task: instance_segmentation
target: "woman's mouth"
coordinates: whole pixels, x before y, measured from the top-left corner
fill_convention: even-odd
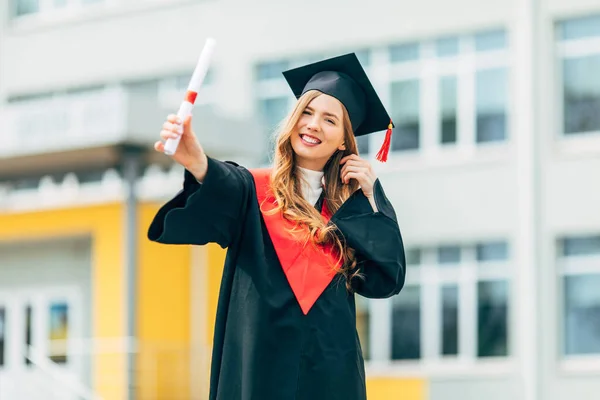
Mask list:
[[[315,146],[321,143],[321,141],[317,138],[316,137],[304,134],[301,134],[299,135],[303,143],[309,146]]]

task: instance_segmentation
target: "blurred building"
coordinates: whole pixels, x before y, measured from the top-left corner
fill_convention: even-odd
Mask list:
[[[600,389],[600,7],[598,0],[445,1],[402,2],[231,0],[9,0],[0,2],[0,399],[205,399],[213,321],[224,251],[217,247],[162,246],[146,241],[146,229],[157,208],[181,188],[182,170],[151,149],[165,117],[177,110],[206,37],[217,38],[217,50],[195,112],[194,126],[207,152],[213,157],[234,160],[251,168],[268,162],[273,130],[294,101],[280,73],[289,67],[352,51],[357,53],[396,123],[389,162],[382,165],[373,160],[384,132],[359,141],[362,156],[371,158],[398,213],[410,264],[405,289],[393,299],[359,302],[359,329],[367,359],[369,399],[595,400]]]

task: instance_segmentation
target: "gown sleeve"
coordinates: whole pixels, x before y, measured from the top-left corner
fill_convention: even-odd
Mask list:
[[[217,243],[223,248],[228,247],[240,231],[252,183],[249,179],[250,174],[234,163],[218,161],[209,157],[207,174],[203,183],[199,183],[189,171],[185,170],[183,189],[173,198],[161,207],[151,222],[148,232],[149,240],[165,244],[186,244],[203,245],[209,243]]]
[[[374,185],[374,195],[378,211],[374,212],[370,203],[361,190],[356,191],[341,207],[331,220],[337,227],[347,244],[356,251],[357,266],[362,277],[354,279],[353,286],[356,293],[368,298],[386,298],[399,293],[404,285],[405,277],[405,257],[403,241],[393,206],[385,194],[378,178]]]

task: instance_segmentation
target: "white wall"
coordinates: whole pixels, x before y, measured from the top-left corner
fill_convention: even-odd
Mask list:
[[[353,50],[357,47],[405,39],[422,38],[434,34],[468,30],[505,24],[510,14],[510,4],[499,0],[489,1],[466,0],[447,2],[428,0],[414,3],[379,0],[370,1],[367,8],[364,1],[326,1],[309,0],[304,2],[216,0],[203,2],[179,2],[181,6],[158,8],[145,12],[117,14],[103,18],[91,18],[83,23],[78,20],[40,27],[16,24],[6,32],[6,56],[0,60],[0,68],[5,74],[6,90],[10,93],[35,92],[70,86],[130,78],[150,77],[193,68],[206,37],[213,36],[218,42],[214,63],[221,90],[218,102],[226,111],[246,113],[251,110],[251,63],[258,59],[284,57],[301,52],[328,51],[334,48]]]

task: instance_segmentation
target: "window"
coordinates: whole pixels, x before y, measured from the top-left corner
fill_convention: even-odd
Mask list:
[[[563,129],[565,134],[574,134],[595,131],[600,131],[600,91],[600,75],[596,72],[600,70],[600,54],[597,55],[565,59],[563,62],[563,76],[564,92],[563,96],[564,108],[564,125]]]
[[[27,304],[25,311],[25,338],[24,336],[26,352],[24,356],[25,364],[30,366],[31,362],[28,354],[29,348],[32,344],[32,306]]]
[[[69,323],[68,314],[68,304],[62,302],[60,303],[54,303],[50,305],[49,322],[49,336],[48,338],[51,344],[51,352],[50,359],[56,363],[67,363],[67,357],[65,345],[68,338]]]
[[[503,49],[507,46],[506,39],[506,32],[503,30],[491,30],[493,31],[480,32],[475,35],[475,48],[477,52],[481,52],[495,50],[499,50]]]
[[[559,269],[562,273],[563,309],[563,335],[564,339],[563,352],[566,356],[600,354],[600,235],[593,236],[573,236],[564,238],[559,241]]]
[[[402,291],[402,295],[393,296],[392,327],[392,343],[391,360],[406,360],[419,359],[421,356],[421,313],[420,309],[421,297],[420,288],[415,285],[406,285]]]
[[[55,13],[70,10],[74,10],[104,2],[106,0],[10,0],[12,17],[19,18],[44,13]]]
[[[370,139],[368,135],[364,135],[356,137],[356,139],[359,155],[365,155],[369,153],[370,149]]]
[[[258,64],[255,69],[256,80],[260,81],[265,80],[282,78],[282,73],[289,68],[289,61],[277,61],[275,62],[269,62]]]
[[[397,151],[418,149],[420,136],[420,92],[418,80],[406,80],[408,81],[393,82],[391,88],[391,106],[392,120],[396,121],[394,131],[392,137],[391,149]]]
[[[400,294],[390,299],[390,312],[391,324],[373,319],[375,326],[390,326],[390,339],[386,339],[386,331],[372,329],[370,334],[375,336],[371,342],[375,346],[385,346],[390,343],[388,360],[406,362],[423,360],[430,364],[436,360],[481,359],[493,357],[501,359],[510,356],[509,325],[509,294],[511,271],[509,264],[509,251],[507,241],[499,240],[465,245],[446,244],[437,247],[408,249],[406,253],[408,268],[406,285]],[[380,353],[380,349],[372,348],[372,353]]]
[[[280,124],[288,112],[288,107],[289,99],[286,97],[278,97],[276,98],[261,99],[259,105],[259,110],[263,125],[269,133],[274,133],[279,124]]]
[[[404,44],[394,45],[390,47],[390,59],[392,63],[399,62],[413,61],[416,60],[420,57],[420,47],[418,43],[412,43],[408,44]]]
[[[357,332],[359,336],[362,349],[363,356],[366,361],[370,358],[369,349],[369,343],[370,337],[369,333],[370,321],[370,315],[368,307],[368,301],[366,298],[359,296],[355,296],[356,306],[356,320]]]
[[[508,356],[508,351],[508,286],[507,281],[479,281],[477,289],[477,302],[478,306],[477,315],[477,326],[478,338],[477,357]]]
[[[458,37],[445,37],[436,40],[436,55],[439,57],[447,57],[454,56],[458,55],[459,51],[459,46],[460,42]]]
[[[459,311],[458,284],[449,284],[442,286],[441,306],[442,310],[442,333],[441,341],[442,355],[459,355]]]
[[[471,158],[473,146],[502,145],[510,135],[510,115],[508,111],[509,98],[510,58],[507,31],[501,27],[478,32],[459,33],[433,38],[396,43],[383,47],[363,48],[355,51],[392,119],[395,125],[390,149],[392,161],[396,152],[401,159],[406,154],[435,159],[440,159],[438,149],[444,148],[444,155],[448,152]],[[267,131],[272,132],[272,127],[281,120],[284,114],[272,111],[291,106],[294,99],[282,74],[287,69],[346,53],[343,48],[287,59],[260,63],[254,67],[255,82],[258,95],[257,109]],[[370,137],[358,138],[359,153],[373,156],[379,148],[369,149],[376,143],[382,143],[384,136],[383,130]]]
[[[589,133],[600,133],[600,77],[597,72],[600,68],[600,15],[567,20],[560,22],[557,27],[559,63],[562,74],[562,129],[565,135],[575,135]]]
[[[396,126],[392,140],[391,150],[399,152],[409,150],[418,151],[425,155],[440,155],[436,150],[442,148],[458,149],[478,145],[500,144],[507,141],[509,121],[508,109],[509,97],[509,59],[507,35],[505,29],[494,29],[470,34],[445,36],[414,43],[397,44],[389,47],[387,57],[389,65],[379,66],[380,70],[388,68],[389,86],[386,102]]]
[[[6,310],[4,307],[0,307],[0,367],[4,366],[5,360],[5,353],[6,349],[5,348],[6,326]]]
[[[506,132],[506,117],[507,97],[506,90],[508,82],[507,79],[506,69],[491,69],[481,70],[477,72],[476,81],[476,139],[478,143],[501,141],[505,140]]]
[[[456,143],[457,137],[457,78],[454,76],[446,76],[441,78],[440,79],[440,97],[440,138],[439,140],[441,144],[449,144]]]
[[[13,12],[15,17],[17,17],[32,14],[39,12],[40,6],[40,0],[13,0]]]

